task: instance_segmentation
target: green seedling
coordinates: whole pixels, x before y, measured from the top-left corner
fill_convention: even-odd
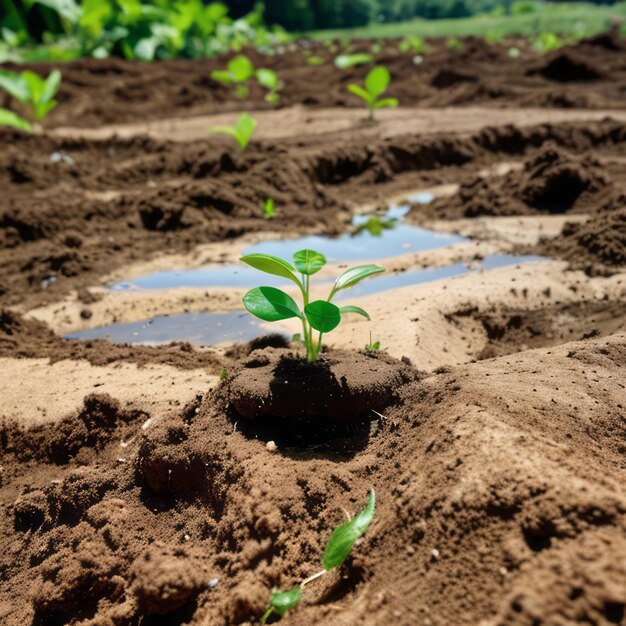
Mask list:
[[[322,57],[318,56],[311,56],[307,58],[307,62],[309,65],[316,66],[320,66],[324,64],[324,60]]]
[[[248,97],[249,91],[248,82],[254,75],[255,71],[252,62],[244,55],[237,55],[228,62],[226,70],[214,70],[211,74],[211,78],[227,86],[234,86],[236,94],[239,98],[244,99]]]
[[[30,119],[26,119],[11,111],[4,109],[0,109],[0,126],[5,125],[24,130],[31,131],[33,122],[39,124],[58,103],[54,98],[58,91],[61,81],[61,72],[55,68],[45,80],[37,74],[28,70],[18,73],[0,69],[0,88],[4,90],[23,105]]]
[[[227,126],[227,125],[211,127],[208,131],[212,134],[227,134],[234,138],[241,151],[245,150],[253,135],[257,126],[256,120],[247,113],[244,113],[239,116],[235,125],[233,126]]]
[[[380,237],[385,230],[391,230],[397,226],[397,220],[393,218],[391,219],[386,219],[375,215],[368,218],[367,221],[355,227],[350,236],[356,236],[364,232],[368,232],[371,236]]]
[[[533,42],[533,47],[534,47],[544,53],[556,50],[565,45],[565,42],[555,34],[551,32],[543,32]]]
[[[221,370],[219,376],[220,379],[223,380],[227,379],[229,377],[229,373],[227,369],[226,370],[225,368]]]
[[[257,287],[244,294],[243,303],[247,311],[262,320],[271,322],[295,318],[301,319],[303,340],[309,363],[317,360],[321,351],[323,335],[332,331],[339,325],[344,314],[354,313],[370,319],[367,312],[357,306],[347,306],[339,307],[330,302],[337,292],[352,287],[365,278],[383,272],[384,269],[375,265],[362,265],[344,271],[336,280],[326,300],[310,301],[310,277],[322,269],[326,262],[325,255],[315,251],[306,249],[297,252],[293,255],[294,265],[277,257],[264,254],[252,254],[243,256],[240,260],[254,268],[269,274],[288,279],[296,284],[302,296],[303,304],[301,309],[293,298],[282,290],[267,286]],[[314,338],[314,330],[319,333],[316,342]]]
[[[274,614],[283,617],[291,609],[298,605],[301,599],[302,592],[306,585],[330,571],[339,568],[347,558],[354,544],[366,531],[372,522],[375,512],[375,491],[371,489],[366,506],[360,513],[346,523],[341,525],[334,530],[327,543],[322,559],[324,569],[302,581],[299,587],[285,591],[273,590],[271,595],[270,606],[261,618],[261,624],[265,624],[268,618]]]
[[[275,201],[271,198],[267,198],[264,203],[261,204],[261,208],[262,208],[265,220],[268,220],[276,216]]]
[[[370,120],[374,120],[374,111],[379,108],[394,107],[398,107],[398,100],[395,98],[381,98],[388,88],[390,81],[390,74],[388,70],[385,66],[377,66],[371,70],[366,76],[364,82],[364,87],[354,84],[348,85],[347,89],[365,102],[367,106]]]
[[[382,342],[378,341],[373,342],[371,333],[370,331],[369,343],[365,345],[365,350],[368,352],[372,353],[380,351],[381,343]]]
[[[366,53],[359,53],[355,54],[345,54],[337,56],[334,61],[336,67],[340,69],[347,69],[361,65],[367,64],[373,62],[373,55]]]
[[[299,603],[301,596],[302,590],[301,586],[287,591],[273,590],[271,595],[270,606],[261,618],[261,624],[265,624],[267,620],[272,614],[276,614],[281,617],[285,615],[287,611],[295,607]]]
[[[404,53],[408,52],[412,52],[414,54],[422,54],[427,51],[427,47],[424,41],[421,37],[415,36],[408,36],[400,42],[399,46],[399,50]]]
[[[450,49],[459,52],[465,51],[465,44],[459,39],[455,37],[451,37],[446,40],[446,46]]]
[[[261,86],[268,90],[268,92],[265,96],[265,100],[273,104],[278,104],[280,101],[280,96],[278,92],[281,86],[280,81],[276,72],[270,69],[265,68],[261,68],[256,71],[256,79]]]

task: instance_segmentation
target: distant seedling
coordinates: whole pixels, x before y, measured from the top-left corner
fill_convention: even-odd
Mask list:
[[[359,53],[355,54],[343,54],[336,57],[334,61],[336,67],[340,69],[348,69],[360,65],[369,64],[374,60],[372,55],[367,53]]]
[[[241,151],[245,150],[249,143],[257,127],[257,122],[253,117],[246,113],[244,113],[239,116],[235,125],[231,126],[225,125],[212,127],[208,130],[212,134],[227,134],[234,138]]]
[[[303,590],[307,584],[342,565],[348,556],[354,544],[366,531],[372,522],[375,512],[375,493],[372,488],[369,495],[367,504],[361,512],[349,521],[335,529],[328,540],[322,559],[324,569],[303,581],[299,587],[285,591],[273,590],[270,601],[270,606],[261,618],[261,624],[265,624],[268,618],[273,614],[283,617],[288,611],[299,604]]]
[[[399,46],[399,50],[404,53],[409,52],[416,54],[423,54],[427,51],[427,47],[424,41],[421,37],[415,36],[408,36],[400,42]]]
[[[368,313],[361,308],[354,306],[338,307],[330,301],[338,291],[352,287],[365,278],[383,272],[384,268],[373,265],[362,265],[344,271],[336,280],[326,300],[310,301],[310,277],[322,269],[326,262],[325,255],[315,251],[306,249],[295,253],[293,257],[295,267],[286,261],[274,256],[263,254],[252,254],[241,257],[241,261],[260,271],[285,278],[295,283],[301,292],[303,303],[302,310],[290,295],[279,289],[267,286],[258,287],[250,290],[244,295],[243,304],[247,311],[262,320],[271,322],[295,318],[301,319],[303,332],[301,337],[307,352],[307,360],[312,363],[318,358],[321,351],[323,335],[332,331],[340,324],[343,314],[354,313],[370,319]],[[313,339],[314,331],[319,333],[317,342]]]
[[[374,342],[372,340],[372,336],[370,331],[369,342],[369,343],[365,345],[365,349],[367,352],[374,353],[379,351],[381,346],[381,342],[378,340]]]
[[[350,92],[356,95],[364,101],[368,109],[368,119],[374,120],[374,111],[381,108],[394,107],[398,107],[398,100],[395,98],[381,98],[388,88],[391,78],[388,69],[384,66],[377,66],[370,71],[366,76],[364,82],[364,87],[354,84],[350,84],[347,88]]]
[[[32,124],[41,122],[46,116],[57,104],[55,97],[60,86],[61,80],[61,72],[55,68],[45,80],[37,74],[28,70],[18,73],[0,69],[0,88],[4,90],[23,105],[29,120],[7,109],[0,109],[0,126],[9,126],[28,131],[32,131]]]
[[[455,37],[451,37],[446,40],[446,46],[450,49],[459,52],[465,51],[465,44],[459,39]]]
[[[275,201],[271,198],[267,198],[261,205],[262,211],[263,209],[264,218],[268,220],[276,216]]]
[[[237,55],[228,62],[226,70],[214,70],[211,74],[211,78],[227,86],[234,86],[236,95],[243,100],[248,97],[249,93],[248,81],[254,76],[254,66],[247,56],[243,55]]]
[[[242,99],[246,99],[249,95],[249,81],[255,77],[261,86],[268,90],[265,99],[269,102],[275,104],[280,101],[280,96],[278,93],[280,86],[280,82],[277,73],[271,69],[263,68],[255,69],[253,64],[247,56],[241,54],[234,57],[228,62],[226,70],[214,70],[211,74],[211,78],[227,86],[234,86],[236,95]]]

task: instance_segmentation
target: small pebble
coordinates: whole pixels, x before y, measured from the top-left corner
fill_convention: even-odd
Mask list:
[[[219,582],[219,579],[217,578],[213,578],[215,579],[211,579],[208,584],[210,588],[213,588],[217,586]]]
[[[273,441],[268,441],[266,444],[266,449],[270,452],[276,452],[278,448],[277,447],[276,443]]]
[[[436,549],[434,549],[431,551],[431,555],[434,560],[438,559],[440,555],[440,552]]]

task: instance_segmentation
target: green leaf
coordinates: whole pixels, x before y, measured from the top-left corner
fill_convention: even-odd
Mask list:
[[[330,537],[323,555],[322,563],[326,571],[330,570],[339,566],[344,562],[356,540],[363,535],[369,526],[375,514],[375,494],[373,488],[370,492],[367,505],[362,511],[351,520],[335,529]]]
[[[270,219],[276,215],[275,205],[275,201],[271,198],[267,198],[265,202],[262,206],[264,214],[264,219]]]
[[[346,69],[360,65],[369,63],[373,61],[373,57],[371,54],[363,53],[357,53],[359,54],[345,55],[340,55],[335,58],[335,64],[337,68],[342,69]]]
[[[377,98],[387,90],[390,80],[390,74],[388,70],[385,66],[378,66],[369,71],[365,78],[364,84],[367,91],[375,100]]]
[[[333,292],[351,287],[353,286],[365,278],[385,271],[384,268],[370,264],[351,268],[343,272],[336,280],[333,288]]]
[[[241,150],[244,150],[247,146],[257,126],[257,121],[247,113],[239,115],[235,128],[237,133],[236,137]]]
[[[378,101],[374,103],[374,108],[378,109],[381,108],[393,108],[397,107],[399,103],[397,98],[387,98]]]
[[[306,317],[312,328],[322,333],[327,333],[335,329],[339,324],[341,320],[341,314],[339,308],[335,305],[329,302],[322,300],[318,300],[308,304],[304,310]]]
[[[270,69],[265,68],[261,68],[256,71],[256,78],[260,85],[271,91],[277,90],[279,86],[279,81],[278,76],[276,72]]]
[[[83,14],[81,9],[74,0],[34,0],[33,4],[40,4],[49,8],[57,12],[62,17],[68,20],[72,24],[77,24]]]
[[[61,82],[62,74],[58,69],[54,69],[48,76],[44,84],[43,92],[40,99],[40,103],[50,103],[59,90]]]
[[[271,605],[276,612],[282,617],[289,610],[295,607],[300,601],[302,589],[298,587],[291,590],[285,591],[272,591],[271,601]]]
[[[297,317],[301,317],[301,313],[295,301],[287,294],[279,289],[267,286],[250,289],[244,296],[243,301],[244,306],[248,312],[262,320],[272,322]]]
[[[243,55],[238,55],[229,60],[227,67],[236,82],[244,82],[250,79],[254,73],[254,66],[247,56]]]
[[[223,70],[213,70],[210,75],[212,79],[223,84],[228,86],[232,85],[233,80],[231,75],[229,71]]]
[[[261,618],[260,622],[263,626],[269,617],[274,613],[277,613],[281,618],[285,615],[287,611],[295,607],[299,602],[301,597],[302,589],[300,587],[286,591],[273,590],[271,595],[270,606]]]
[[[245,263],[256,269],[266,273],[290,279],[300,287],[302,286],[300,281],[295,274],[296,270],[291,264],[284,260],[274,256],[265,254],[249,254],[241,257],[240,260]]]
[[[348,91],[356,95],[365,101],[365,102],[370,103],[372,99],[371,95],[362,87],[355,84],[351,84],[347,86]]]
[[[350,305],[339,308],[342,314],[347,313],[353,313],[358,314],[364,317],[368,320],[370,320],[369,314],[363,309],[359,307]]]
[[[305,249],[297,252],[293,255],[295,268],[301,273],[309,276],[319,272],[326,263],[326,257],[322,254],[313,250]]]
[[[12,111],[5,109],[0,108],[0,127],[6,126],[30,132],[32,128],[29,122]]]
[[[30,101],[30,92],[28,84],[22,75],[6,70],[0,70],[0,88],[3,89],[20,102],[27,103]]]

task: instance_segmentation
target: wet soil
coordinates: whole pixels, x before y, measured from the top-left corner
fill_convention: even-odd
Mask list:
[[[331,530],[361,508],[371,487],[378,491],[375,521],[339,571],[307,586],[301,605],[282,620],[285,625],[524,626],[531,624],[621,624],[626,616],[626,491],[624,487],[626,300],[624,217],[626,126],[617,119],[545,122],[518,111],[524,123],[419,133],[386,134],[385,127],[356,125],[348,131],[256,140],[243,155],[206,137],[177,142],[144,135],[98,139],[2,131],[0,158],[0,397],[12,397],[0,410],[0,621],[5,626],[208,624],[231,626],[255,623],[266,608],[272,587],[291,588],[321,568],[320,558]],[[302,398],[291,389],[279,420],[239,415],[233,390],[246,373],[258,368],[254,398],[273,401],[274,358],[296,351],[279,335],[220,350],[181,343],[155,347],[65,340],[27,314],[34,307],[63,305],[63,298],[78,298],[82,320],[89,321],[101,296],[91,290],[131,264],[194,253],[200,243],[222,242],[227,250],[245,236],[346,233],[354,208],[422,187],[461,183],[459,192],[412,210],[415,223],[468,217],[489,222],[494,233],[499,219],[564,217],[562,235],[525,246],[525,252],[553,255],[557,261],[480,272],[481,253],[466,253],[477,271],[451,280],[397,289],[363,299],[374,321],[342,325],[329,343],[326,364],[336,358],[345,371],[331,381],[361,394],[365,379],[362,370],[351,384],[351,364],[375,363],[375,385],[345,428],[286,430],[284,416]],[[626,76],[623,41],[608,35],[542,56],[523,47],[521,60],[508,59],[505,48],[467,39],[463,53],[436,43],[421,65],[387,47],[379,56],[394,73],[394,93],[419,112],[421,107],[481,103],[489,107],[576,107],[597,111],[622,108]],[[65,79],[50,125],[88,126],[237,110],[243,106],[206,77],[222,60],[145,65],[114,61],[81,61],[63,68]],[[344,85],[365,72],[365,67],[342,73],[329,64],[313,69],[300,51],[262,60],[285,76],[282,105],[348,106]],[[380,333],[381,355],[360,353],[371,331]],[[277,201],[278,217],[265,221],[258,203],[271,196]],[[77,404],[58,402],[65,388],[75,394],[78,376],[82,385]],[[512,251],[505,235],[488,244]],[[225,301],[207,291],[206,308]],[[261,94],[253,90],[251,103],[262,109]],[[134,384],[140,391],[121,397]]]

